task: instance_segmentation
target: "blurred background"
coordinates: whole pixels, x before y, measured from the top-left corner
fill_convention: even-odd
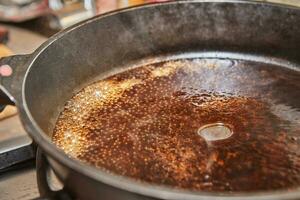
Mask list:
[[[29,53],[36,49],[42,42],[57,32],[74,24],[94,16],[117,9],[148,3],[162,2],[167,0],[0,0],[0,57],[7,56],[12,54]]]
[[[165,0],[0,0],[0,21],[5,22],[13,22],[18,23],[34,19],[43,16],[52,16],[52,21],[50,25],[53,28],[65,28],[75,23],[83,20],[90,17],[117,9],[141,4],[146,3],[150,3],[163,1]]]
[[[57,32],[74,24],[94,16],[117,9],[148,3],[162,2],[167,0],[0,0],[0,57],[6,56],[12,54],[29,53],[36,49],[46,38],[48,38]]]
[[[76,23],[99,14],[126,7],[148,3],[163,2],[168,0],[0,0],[0,23],[11,25],[27,29],[48,37],[60,30],[70,26]],[[280,3],[295,5],[300,5],[300,0],[261,0],[264,1],[270,1]],[[3,26],[1,30],[1,35],[3,35]],[[8,40],[7,33],[6,35],[5,35]]]

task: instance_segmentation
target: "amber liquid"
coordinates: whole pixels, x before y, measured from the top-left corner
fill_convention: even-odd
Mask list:
[[[166,62],[140,67],[117,74],[86,87],[70,100],[58,119],[52,140],[69,155],[82,161],[112,173],[127,176],[141,181],[191,190],[212,191],[256,191],[280,189],[291,189],[300,186],[300,72],[282,67],[247,61],[238,61],[211,59],[192,59]],[[198,133],[212,124],[225,124],[227,130],[215,133],[205,132],[205,137]],[[221,137],[226,132],[226,137]]]

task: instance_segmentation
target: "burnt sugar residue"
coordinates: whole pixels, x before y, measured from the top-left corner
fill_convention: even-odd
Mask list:
[[[86,87],[67,102],[64,110],[59,117],[54,132],[53,141],[70,156],[109,172],[130,177],[141,181],[178,188],[203,191],[257,191],[281,189],[292,189],[300,186],[300,72],[282,67],[247,61],[238,61],[215,59],[190,59],[164,62],[132,69],[112,76]]]

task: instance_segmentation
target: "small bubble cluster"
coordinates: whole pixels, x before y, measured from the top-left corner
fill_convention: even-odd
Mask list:
[[[259,65],[248,61],[237,61],[213,59],[187,59],[159,63],[140,67],[117,74],[90,85],[86,87],[68,101],[56,124],[53,137],[53,142],[70,156],[108,172],[130,177],[140,181],[190,190],[211,191],[259,191],[298,187],[300,183],[300,76],[299,72],[264,64]],[[199,128],[213,123],[222,123],[228,125],[233,133],[230,137],[218,141],[206,140],[198,134]]]

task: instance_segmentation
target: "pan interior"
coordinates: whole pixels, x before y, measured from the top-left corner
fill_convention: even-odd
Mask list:
[[[122,175],[141,181],[184,189],[203,191],[239,192],[244,191],[262,191],[297,188],[300,183],[300,72],[276,65],[256,62],[231,59],[204,58],[198,59],[194,58],[160,62],[139,67],[118,73],[87,86],[68,101],[55,126],[53,137],[54,143],[72,157],[111,173]]]

